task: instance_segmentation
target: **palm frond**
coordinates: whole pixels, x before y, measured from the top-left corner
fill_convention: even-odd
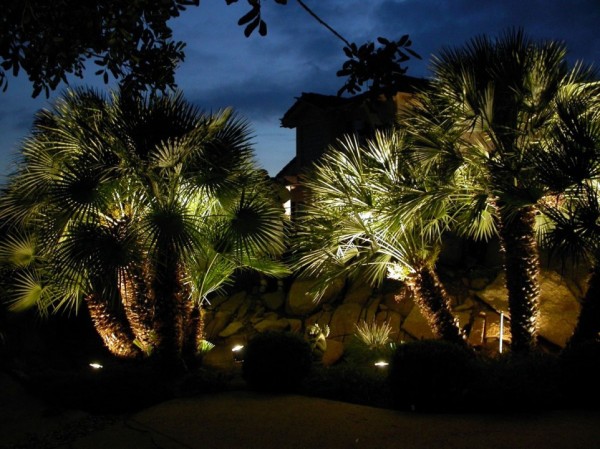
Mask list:
[[[0,244],[0,261],[7,263],[12,267],[23,268],[32,264],[38,258],[36,237],[34,235],[27,233],[20,233],[18,234],[10,234],[6,236]]]

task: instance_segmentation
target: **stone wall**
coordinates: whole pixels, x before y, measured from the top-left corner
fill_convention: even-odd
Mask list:
[[[362,321],[382,323],[386,322],[394,329],[390,339],[394,342],[433,338],[427,322],[416,306],[410,293],[400,282],[388,281],[379,290],[362,283],[337,283],[330,286],[319,302],[309,292],[314,281],[296,278],[287,290],[281,282],[273,291],[268,291],[265,284],[256,292],[241,291],[231,295],[216,298],[206,309],[205,320],[206,339],[216,344],[217,348],[207,355],[207,362],[219,364],[218,359],[231,359],[230,348],[239,344],[244,344],[255,334],[271,330],[303,333],[307,326],[317,323],[322,327],[329,326],[328,349],[324,359],[324,363],[333,363],[341,357],[344,346],[355,333],[355,326]],[[447,272],[444,282],[453,300],[452,307],[460,326],[464,329],[471,344],[487,352],[496,352],[499,347],[501,313],[505,322],[503,337],[505,343],[510,343],[509,320],[506,290],[504,286],[504,273],[492,270],[466,274]],[[541,277],[540,324],[539,331],[543,341],[552,346],[563,346],[573,330],[579,311],[579,299],[583,294],[582,280],[576,281],[568,280],[552,270],[542,270]]]

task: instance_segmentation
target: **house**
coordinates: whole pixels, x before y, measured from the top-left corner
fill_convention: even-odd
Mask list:
[[[296,155],[275,177],[289,191],[289,200],[285,203],[286,213],[294,217],[303,201],[303,196],[300,178],[323,154],[328,147],[345,134],[354,134],[364,138],[372,136],[376,130],[392,126],[399,111],[406,106],[415,92],[427,85],[427,81],[421,78],[405,77],[405,82],[393,97],[375,96],[368,92],[349,98],[313,93],[303,93],[281,119],[281,126],[296,130]]]

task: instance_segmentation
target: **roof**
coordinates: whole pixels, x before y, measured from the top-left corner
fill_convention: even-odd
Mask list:
[[[275,176],[275,179],[283,180],[287,177],[292,176],[292,177],[297,176],[299,171],[298,163],[298,159],[295,155]]]
[[[337,110],[360,103],[373,94],[371,92],[367,92],[351,97],[343,97],[335,95],[327,95],[315,93],[309,93],[303,92],[300,97],[296,97],[296,101],[284,115],[281,119],[281,126],[288,128],[295,128],[297,119],[305,108],[315,108],[324,112],[331,110]],[[412,93],[427,87],[429,83],[427,79],[404,76],[398,86],[397,92],[401,92]]]

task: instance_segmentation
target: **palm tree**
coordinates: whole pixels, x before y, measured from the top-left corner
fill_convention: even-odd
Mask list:
[[[526,352],[536,347],[536,321],[539,296],[539,257],[535,234],[537,205],[547,188],[541,184],[528,154],[540,152],[540,143],[555,118],[557,96],[574,85],[586,80],[589,74],[578,67],[569,71],[565,60],[566,48],[557,42],[532,42],[521,30],[507,32],[495,41],[485,37],[475,38],[462,48],[445,50],[433,63],[433,76],[430,89],[423,93],[403,121],[415,138],[416,156],[420,163],[435,176],[450,180],[460,175],[465,181],[464,185],[455,184],[475,207],[462,221],[462,233],[483,237],[497,231],[503,250],[511,327],[513,351]]]
[[[306,179],[305,184],[312,197],[303,215],[299,218],[296,243],[297,267],[306,275],[320,279],[318,286],[325,288],[332,279],[340,277],[361,278],[375,285],[387,277],[403,280],[414,294],[417,304],[437,337],[462,345],[467,344],[450,310],[450,300],[435,271],[435,265],[441,242],[441,236],[451,218],[448,212],[450,208],[420,209],[409,218],[398,213],[399,204],[409,201],[416,190],[430,190],[431,186],[416,172],[406,156],[409,147],[402,132],[378,132],[373,140],[361,145],[356,138],[348,137],[329,150]]]
[[[36,306],[44,313],[78,308],[83,300],[104,343],[116,355],[128,357],[151,354],[167,362],[178,360],[187,344],[201,339],[200,307],[208,295],[228,283],[238,268],[253,268],[272,275],[286,275],[287,269],[274,258],[284,252],[282,209],[270,199],[268,177],[255,168],[247,124],[227,110],[207,116],[178,95],[170,96],[129,97],[113,93],[110,100],[90,90],[70,91],[49,110],[38,113],[31,136],[23,145],[21,162],[0,202],[0,216],[10,235],[3,243],[0,253],[16,268],[12,309]]]
[[[567,346],[572,346],[591,341],[599,341],[600,334],[600,217],[600,85],[596,83],[591,83],[566,95],[562,96],[557,104],[557,119],[546,143],[546,152],[535,160],[541,178],[551,189],[546,199],[540,204],[540,209],[546,219],[545,226],[541,226],[541,242],[553,253],[558,252],[564,263],[585,264],[590,267],[587,291],[582,299],[579,319]]]

